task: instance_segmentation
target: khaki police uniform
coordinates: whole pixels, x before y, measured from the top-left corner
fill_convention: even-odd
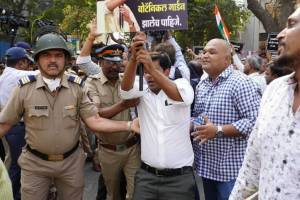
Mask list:
[[[84,184],[84,171],[85,155],[81,147],[78,147],[80,124],[80,118],[85,119],[97,114],[97,109],[89,100],[86,93],[82,87],[82,82],[80,78],[64,74],[61,81],[61,86],[54,97],[51,93],[44,82],[41,75],[26,77],[20,80],[20,86],[16,88],[6,106],[0,114],[0,122],[4,122],[14,124],[18,122],[22,116],[26,126],[26,132],[25,139],[28,146],[23,151],[18,161],[21,168],[21,191],[22,199],[27,200],[46,200],[52,179],[53,179],[58,191],[58,196],[60,200],[82,200]],[[65,155],[67,151],[71,155]]]
[[[135,172],[140,168],[140,148],[138,139],[134,133],[130,132],[118,132],[109,134],[101,133],[97,134],[99,141],[99,149],[98,153],[101,167],[107,191],[107,200],[120,200],[120,182],[121,172],[123,171],[125,175],[127,183],[127,192],[126,199],[132,199]],[[100,73],[89,77],[87,81],[88,95],[94,104],[99,108],[109,107],[121,101],[120,94],[120,89],[121,81],[120,79],[113,85],[105,76],[101,71]],[[115,120],[126,121],[131,120],[129,108],[115,115],[112,119]]]

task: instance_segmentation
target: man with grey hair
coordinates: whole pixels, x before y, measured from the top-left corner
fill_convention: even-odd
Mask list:
[[[259,73],[261,66],[262,68],[263,60],[257,55],[251,55],[253,56],[248,56],[246,59],[244,69],[244,73],[246,74],[257,84],[261,91],[261,93],[262,95],[267,85],[266,82],[264,75]]]

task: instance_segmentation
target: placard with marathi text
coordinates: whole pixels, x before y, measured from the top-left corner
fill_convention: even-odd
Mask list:
[[[114,4],[110,4],[110,2],[115,0],[103,0],[97,2],[97,21],[101,22],[102,24],[97,23],[99,31],[103,33],[120,32],[152,31],[166,30],[175,29],[173,30],[184,29],[188,29],[188,21],[187,4],[187,0],[126,0],[124,4],[118,5]]]

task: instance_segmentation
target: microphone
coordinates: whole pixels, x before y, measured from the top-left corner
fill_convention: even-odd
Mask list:
[[[139,64],[138,65],[139,82],[139,91],[143,91],[143,81],[144,71],[144,67],[142,63],[141,63]]]
[[[119,11],[119,21],[120,29],[123,30],[124,24],[124,18],[123,14]],[[119,6],[119,10],[120,9],[125,5],[123,4]]]
[[[139,63],[137,67],[138,67],[139,81],[139,91],[143,91],[143,83],[144,69],[144,65],[141,63]],[[143,45],[143,48],[147,50],[150,48],[148,48],[148,44],[146,41]]]

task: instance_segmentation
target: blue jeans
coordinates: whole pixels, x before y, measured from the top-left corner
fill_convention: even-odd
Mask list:
[[[14,199],[14,200],[18,200],[21,199],[20,192],[20,186],[21,186],[20,182],[21,170],[17,162],[18,159],[22,151],[22,147],[25,146],[25,138],[24,140],[25,134],[25,127],[23,122],[19,122],[19,123],[12,127],[5,136],[6,139],[10,149],[11,157],[11,163],[10,167],[8,171],[12,184]]]
[[[227,182],[214,181],[214,180],[207,179],[202,177],[203,184],[205,197],[206,200],[228,200],[235,183],[235,179]]]

